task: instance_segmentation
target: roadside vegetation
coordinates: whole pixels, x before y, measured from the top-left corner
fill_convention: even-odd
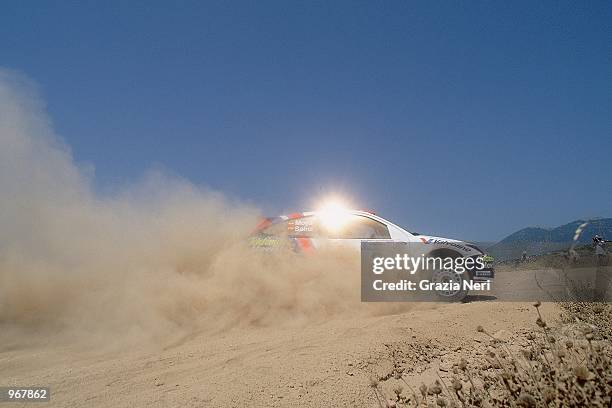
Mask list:
[[[505,339],[488,332],[486,327],[477,326],[476,331],[485,335],[488,341],[479,345],[483,349],[483,353],[474,354],[465,352],[453,365],[449,373],[437,373],[437,379],[430,383],[415,383],[413,378],[407,379],[404,368],[398,367],[389,375],[371,378],[369,385],[380,408],[404,407],[612,407],[612,345],[610,341],[612,324],[612,305],[601,303],[567,302],[560,305],[563,311],[561,321],[551,327],[540,314],[541,302],[533,304],[534,320],[532,329]],[[384,388],[383,383],[393,382]]]

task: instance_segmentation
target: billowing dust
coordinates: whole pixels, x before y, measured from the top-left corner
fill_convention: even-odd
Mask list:
[[[43,342],[51,338],[73,341],[80,339],[108,341],[155,339],[162,340],[200,330],[223,330],[238,325],[302,324],[345,314],[380,312],[380,307],[375,308],[359,303],[359,257],[353,252],[324,251],[313,258],[291,252],[262,252],[249,249],[245,241],[260,216],[257,209],[225,198],[220,194],[159,172],[150,172],[138,183],[114,189],[114,194],[100,195],[92,186],[93,170],[75,164],[69,150],[55,134],[34,86],[25,77],[0,69],[0,340],[4,345]]]

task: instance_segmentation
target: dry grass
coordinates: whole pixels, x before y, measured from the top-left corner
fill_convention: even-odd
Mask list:
[[[561,326],[550,328],[539,313],[541,305],[538,301],[534,306],[537,316],[533,329],[523,334],[521,341],[503,341],[488,333],[486,328],[478,327],[478,331],[487,335],[491,340],[485,354],[480,356],[466,354],[453,367],[451,377],[444,380],[440,376],[432,384],[416,386],[407,382],[400,369],[392,375],[397,381],[392,393],[382,391],[381,382],[387,378],[371,378],[370,385],[380,407],[583,407],[610,407],[612,403],[612,347],[610,343],[610,320],[611,306],[606,304],[573,303],[563,305],[566,312],[566,319]]]

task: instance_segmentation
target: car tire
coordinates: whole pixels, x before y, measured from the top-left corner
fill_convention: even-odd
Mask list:
[[[458,273],[452,270],[432,271],[431,282],[434,283],[455,283],[459,285],[459,290],[439,290],[435,291],[437,299],[446,302],[461,302],[468,296],[468,290],[464,288],[463,282],[465,278],[465,273]]]

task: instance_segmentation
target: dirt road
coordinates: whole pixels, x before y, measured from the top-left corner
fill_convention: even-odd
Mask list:
[[[489,332],[507,336],[533,326],[534,310],[528,303],[476,302],[462,304],[422,304],[401,314],[362,318],[341,318],[302,327],[261,327],[237,328],[218,333],[196,333],[161,347],[134,348],[103,352],[88,349],[84,346],[60,346],[5,350],[0,355],[0,377],[5,385],[49,385],[52,391],[52,406],[62,407],[179,406],[204,407],[251,406],[376,406],[376,400],[367,384],[371,375],[384,376],[389,374],[394,360],[402,363],[415,387],[462,356],[476,351],[484,335],[475,331],[478,324],[486,327]],[[553,304],[547,304],[542,308],[546,316],[553,317],[559,312]]]

